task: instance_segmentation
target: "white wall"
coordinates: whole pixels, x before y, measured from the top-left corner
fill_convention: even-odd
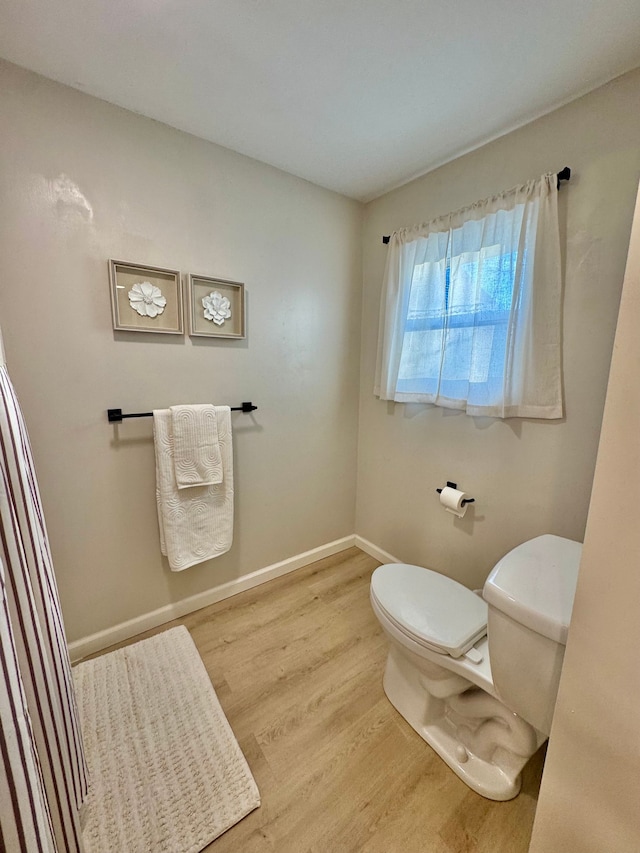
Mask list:
[[[31,434],[69,639],[75,640],[354,532],[361,271],[361,205],[282,172],[0,62],[0,316],[8,364]],[[129,421],[116,429],[105,422],[108,406],[139,412],[178,403],[209,402],[237,404],[251,398],[259,407],[254,417],[234,414],[236,521],[234,548],[225,556],[174,575],[159,552],[154,499],[154,463],[151,420]],[[222,341],[112,332],[107,271],[108,257],[242,281],[247,287],[248,331],[247,341]]]
[[[640,528],[636,522],[638,485],[640,478],[640,201],[639,195],[616,336],[587,528],[572,621],[531,844],[531,853],[604,853],[632,853],[640,848],[638,805],[640,798],[640,714],[638,710],[640,675],[637,652],[640,647]],[[629,509],[621,512],[612,496],[622,489],[630,493]]]
[[[472,587],[481,586],[494,562],[512,546],[541,533],[550,532],[579,540],[583,538],[640,162],[640,72],[636,71],[574,102],[369,204],[364,211],[364,285],[357,509],[357,532],[403,560],[430,566]],[[477,419],[441,408],[380,402],[373,395],[379,300],[386,250],[380,238],[400,227],[423,222],[548,171],[556,171],[567,165],[573,168],[572,180],[560,190],[560,209],[566,266],[564,304],[564,379],[567,416],[561,421]],[[461,521],[440,509],[435,489],[451,479],[478,501]]]

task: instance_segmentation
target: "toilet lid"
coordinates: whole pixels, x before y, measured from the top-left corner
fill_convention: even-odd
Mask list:
[[[439,573],[417,566],[405,564],[387,564],[377,568],[371,577],[371,593],[382,610],[401,630],[423,645],[454,657],[460,657],[486,634],[487,618],[487,606],[482,598],[455,581]]]

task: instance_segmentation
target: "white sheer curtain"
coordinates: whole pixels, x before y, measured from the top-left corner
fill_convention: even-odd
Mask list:
[[[375,393],[382,399],[403,402],[423,402],[463,410],[469,414],[499,417],[562,418],[561,349],[561,270],[557,206],[557,175],[550,174],[423,225],[397,231],[390,239],[381,303]]]

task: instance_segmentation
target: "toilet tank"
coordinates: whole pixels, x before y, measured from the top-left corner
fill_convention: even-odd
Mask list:
[[[577,580],[582,547],[578,542],[547,534],[519,545],[501,559],[489,575],[483,590],[483,596],[488,605],[488,630],[489,652],[494,686],[503,702],[546,736],[550,732]]]

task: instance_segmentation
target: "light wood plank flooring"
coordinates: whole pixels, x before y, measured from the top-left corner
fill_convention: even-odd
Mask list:
[[[517,799],[506,803],[489,802],[467,788],[396,712],[383,694],[382,681],[387,644],[368,602],[369,577],[378,563],[356,547],[175,621],[188,627],[205,664],[222,705],[253,772],[262,797],[262,806],[206,848],[207,853],[440,853],[527,853],[542,769],[543,750],[525,768],[523,790]],[[166,625],[128,641],[134,642],[172,626]]]

